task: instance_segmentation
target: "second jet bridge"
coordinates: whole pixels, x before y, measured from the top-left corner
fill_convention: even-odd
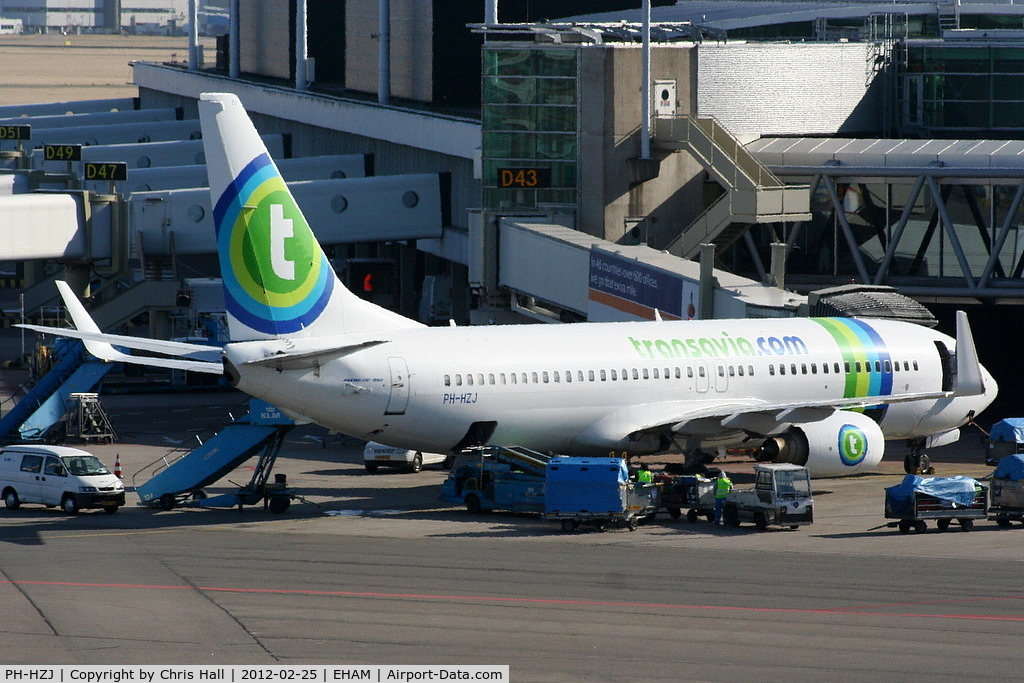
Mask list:
[[[445,173],[337,179],[287,183],[320,244],[335,244],[385,240],[436,238],[443,236],[443,225],[450,223],[450,181]],[[208,189],[185,189],[159,192],[132,193],[129,208],[132,231],[138,235],[146,255],[194,254],[217,253],[216,240]]]

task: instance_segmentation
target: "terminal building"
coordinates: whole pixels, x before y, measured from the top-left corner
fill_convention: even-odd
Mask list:
[[[138,102],[118,107],[171,112],[183,131],[195,119],[198,94],[217,90],[237,93],[262,134],[277,137],[282,160],[326,155],[359,156],[359,172],[335,170],[296,180],[326,183],[310,190],[310,221],[346,276],[373,271],[382,285],[363,294],[430,323],[608,320],[613,318],[778,316],[823,313],[890,315],[936,323],[917,304],[971,307],[986,316],[992,304],[1024,303],[1024,246],[1019,238],[1024,182],[1024,7],[996,2],[653,2],[649,24],[635,2],[454,1],[304,2],[226,2],[231,29],[203,63],[192,49],[189,65],[134,63]],[[155,149],[115,149],[131,167],[127,182],[82,184],[76,212],[97,231],[76,252],[35,250],[17,276],[33,306],[47,306],[57,295],[48,280],[58,264],[80,292],[109,307],[108,325],[120,324],[147,305],[153,334],[167,334],[185,281],[218,275],[202,231],[212,231],[195,169],[184,186],[165,179]],[[18,161],[7,159],[36,186],[53,184],[75,167],[38,158]],[[151,280],[167,282],[122,307],[109,303]],[[77,127],[71,116],[61,126],[68,133]]]

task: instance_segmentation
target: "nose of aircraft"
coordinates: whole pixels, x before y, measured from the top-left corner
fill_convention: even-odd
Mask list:
[[[985,367],[981,365],[981,369],[984,391],[979,398],[979,406],[975,412],[979,413],[994,401],[998,393],[998,384],[995,379]]]

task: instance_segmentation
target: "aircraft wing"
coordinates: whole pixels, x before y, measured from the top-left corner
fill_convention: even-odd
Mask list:
[[[170,368],[210,374],[221,374],[223,370],[220,360],[222,348],[214,346],[102,333],[96,324],[64,280],[56,283],[76,329],[69,329],[27,324],[16,326],[53,335],[82,339],[88,351],[97,358],[110,362],[120,362]],[[114,348],[113,344],[128,348],[180,357],[174,358],[130,355]]]
[[[794,424],[812,423],[827,419],[839,410],[869,407],[896,401],[894,397],[877,397],[870,397],[817,402],[781,403],[751,399],[725,401],[710,399],[701,402],[675,401],[645,406],[642,415],[635,415],[635,408],[628,407],[591,428],[591,432],[603,441],[615,441],[625,437],[651,431],[669,430],[680,435],[710,436],[739,431],[763,435],[774,434]],[[899,401],[942,398],[952,395],[948,393],[901,395]],[[618,432],[607,431],[603,425],[617,425]]]
[[[673,432],[681,434],[699,434],[738,430],[764,435],[773,434],[791,425],[817,422],[828,418],[838,410],[864,408],[898,402],[928,399],[932,400],[952,396],[950,392],[932,393],[906,394],[895,397],[865,397],[825,401],[773,403],[768,401],[720,402],[711,402],[687,409],[641,429],[669,426]]]

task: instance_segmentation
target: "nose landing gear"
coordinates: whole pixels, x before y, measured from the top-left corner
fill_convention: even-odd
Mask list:
[[[912,441],[907,443],[910,447],[911,451],[904,459],[904,469],[907,474],[924,475],[929,475],[935,472],[934,467],[930,465],[930,460],[927,454],[923,453],[923,443]]]

